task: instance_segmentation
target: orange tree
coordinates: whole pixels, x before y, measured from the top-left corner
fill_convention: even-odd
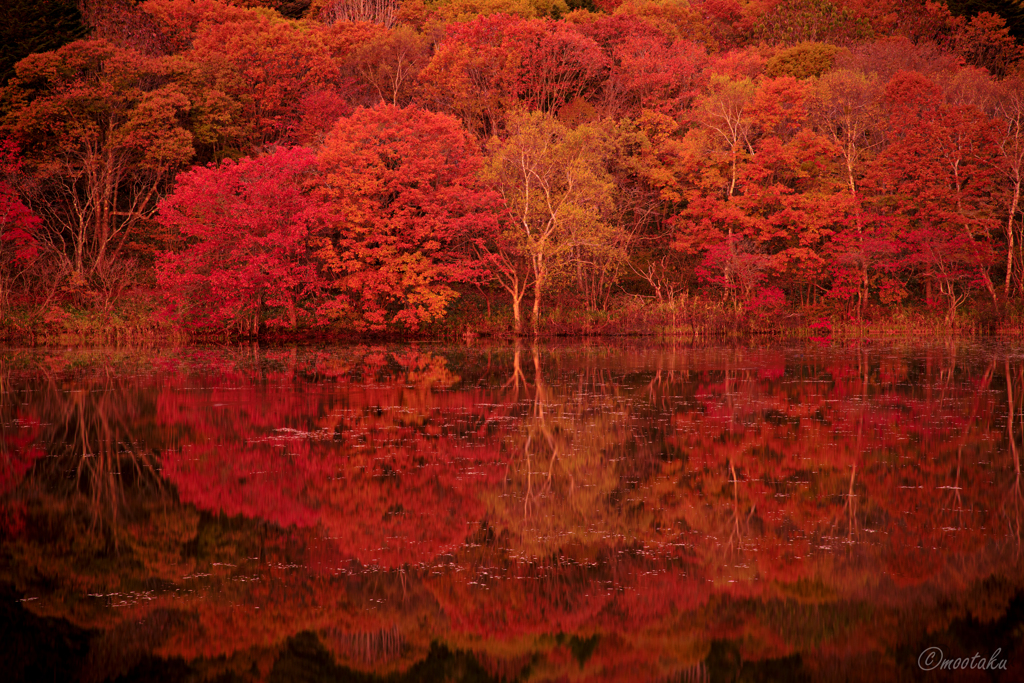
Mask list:
[[[362,330],[381,330],[395,326],[413,329],[442,317],[457,294],[452,285],[481,277],[485,271],[474,254],[481,241],[497,229],[492,210],[496,198],[475,180],[480,161],[472,141],[454,118],[413,107],[382,106],[358,110],[351,116],[339,120],[318,153],[321,173],[319,195],[328,210],[327,223],[315,250],[333,295],[325,298],[318,311],[324,320],[342,321]]]

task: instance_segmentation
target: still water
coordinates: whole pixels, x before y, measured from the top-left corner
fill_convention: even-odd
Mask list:
[[[148,350],[0,350],[0,662],[5,680],[80,681],[495,681],[1024,680],[1024,566],[1021,555],[1024,347],[992,343],[918,346],[702,347],[597,344],[446,347],[432,345]],[[922,671],[925,649],[939,648],[946,659],[981,655],[995,670]]]

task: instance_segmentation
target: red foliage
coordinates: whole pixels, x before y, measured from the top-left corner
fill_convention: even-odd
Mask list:
[[[416,330],[421,324],[441,318],[456,295],[453,283],[473,281],[483,275],[482,265],[475,255],[476,244],[495,231],[494,194],[482,188],[475,176],[481,162],[470,139],[454,118],[413,107],[403,108],[383,105],[370,109],[358,109],[352,116],[340,120],[326,139],[319,155],[321,177],[318,196],[329,209],[328,229],[318,243],[317,256],[335,293],[318,308],[322,318],[345,320],[362,329],[380,330],[394,325]]]
[[[995,170],[989,160],[995,157],[990,122],[978,108],[969,104],[944,101],[940,89],[920,74],[900,72],[888,84],[887,93],[890,109],[890,128],[893,138],[870,179],[875,188],[893,196],[892,214],[902,226],[902,238],[909,249],[905,264],[938,284],[947,304],[950,321],[972,288],[985,288],[995,299],[995,291],[989,273],[993,260],[992,236],[999,225],[989,211]]]
[[[18,172],[21,164],[17,145],[9,139],[0,139],[0,268],[16,267],[36,255],[38,248],[37,237],[33,234],[40,228],[40,220],[24,204],[6,177]]]
[[[303,31],[289,22],[249,11],[245,14],[204,21],[197,27],[189,50],[183,57],[189,72],[195,103],[204,118],[204,141],[248,151],[269,144],[291,144],[307,142],[328,129],[336,117],[348,109],[342,93],[344,82],[338,67],[318,33]]]
[[[575,100],[589,100],[598,93],[610,67],[610,60],[593,40],[566,23],[541,20],[528,20],[502,15],[480,16],[473,21],[452,26],[422,75],[427,101],[461,118],[468,129],[482,136],[501,131],[508,113],[520,109],[554,112]]]
[[[306,187],[316,161],[311,153],[303,148],[280,148],[270,154],[195,169],[179,176],[175,192],[161,201],[159,219],[163,225],[181,235],[183,250],[163,255],[158,268],[160,283],[182,318],[189,326],[214,328],[236,326],[241,332],[254,333],[263,325],[294,327],[306,313],[305,305],[320,292],[319,279],[310,244],[322,225],[322,213]]]

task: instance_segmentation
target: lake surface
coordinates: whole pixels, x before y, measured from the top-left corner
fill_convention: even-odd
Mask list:
[[[1024,680],[1024,566],[1021,552],[1024,347],[992,342],[910,346],[706,347],[612,344],[591,344],[141,350],[0,350],[0,666],[6,680],[157,681],[495,681]],[[1006,671],[922,671],[918,658],[931,646],[950,659],[978,654]]]

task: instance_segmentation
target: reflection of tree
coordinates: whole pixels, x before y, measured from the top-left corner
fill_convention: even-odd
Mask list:
[[[530,351],[533,369],[532,387],[523,380],[521,385],[532,390],[526,403],[512,403],[517,424],[504,439],[507,464],[507,482],[501,494],[489,501],[489,509],[516,541],[517,549],[529,555],[545,556],[562,548],[562,539],[572,536],[576,541],[588,543],[608,533],[620,539],[631,539],[630,522],[622,517],[618,503],[609,504],[609,499],[629,496],[642,474],[635,466],[637,461],[647,459],[649,446],[641,446],[631,435],[638,427],[629,416],[625,400],[616,395],[615,378],[603,368],[574,368],[571,379],[560,376],[554,386],[544,378],[544,355],[536,345]],[[509,398],[517,402],[521,394],[514,381],[522,367],[520,347],[516,347],[512,361],[514,377],[505,387],[512,387]],[[638,457],[633,451],[638,448],[645,452]]]
[[[986,520],[989,491],[983,451],[991,429],[991,366],[967,381],[955,354],[929,356],[925,369],[896,359],[877,359],[861,351],[852,363],[824,358],[792,367],[784,357],[720,357],[698,352],[690,362],[655,363],[661,374],[631,377],[629,368],[587,383],[595,374],[574,365],[567,383],[557,354],[544,364],[555,368],[553,383],[535,374],[533,402],[513,440],[522,450],[511,449],[507,493],[491,503],[496,534],[515,556],[528,564],[553,556],[571,556],[581,567],[611,564],[598,550],[612,545],[643,556],[687,558],[690,580],[665,593],[641,588],[637,577],[647,571],[676,572],[671,565],[637,567],[636,574],[618,568],[614,577],[582,580],[576,589],[599,603],[597,615],[615,615],[622,625],[624,604],[646,604],[641,622],[665,618],[673,604],[690,610],[706,602],[710,593],[691,590],[708,577],[721,584],[717,590],[737,597],[761,595],[771,586],[823,585],[811,601],[818,604],[835,591],[880,591],[892,578],[909,587],[964,581],[965,571],[949,558],[964,560],[983,552],[991,527]],[[483,592],[468,581],[462,588],[446,587],[442,603],[460,615],[459,628],[504,634],[542,632],[542,614],[560,614],[563,603],[537,591],[516,598],[500,583]],[[949,525],[940,492],[958,496],[962,524]],[[667,423],[663,431],[644,436],[641,424]],[[594,509],[582,514],[577,498],[589,496]],[[482,615],[505,615],[486,627]],[[882,564],[889,576],[864,570]],[[615,586],[611,595],[598,589],[605,581]],[[983,561],[966,572],[985,571]],[[973,473],[966,462],[983,466]]]
[[[537,499],[551,494],[555,465],[559,463],[560,452],[569,444],[563,443],[565,433],[561,430],[555,431],[549,421],[545,411],[545,404],[551,400],[543,382],[538,348],[534,344],[532,352],[535,392],[532,408],[532,417],[528,421],[526,442],[524,446],[525,470],[527,481],[527,488],[523,496],[524,518],[529,519],[531,504],[536,504]],[[548,463],[547,471],[539,491],[534,492],[532,458],[534,450],[543,451]],[[574,480],[571,471],[562,466],[569,482],[568,496],[571,498],[574,491]],[[518,366],[519,348],[516,352],[516,362]]]
[[[731,517],[727,526],[729,535],[725,545],[728,550],[734,547],[742,548],[743,544],[744,529],[748,529],[751,519],[756,511],[756,503],[750,503],[749,512],[744,516],[740,508],[739,495],[739,483],[736,476],[736,470],[731,459],[728,464],[733,493]]]
[[[133,527],[155,524],[169,531],[177,522],[157,522],[150,517],[166,500],[166,488],[155,464],[154,451],[162,447],[163,440],[153,421],[153,390],[131,375],[132,367],[98,363],[84,370],[56,365],[35,373],[31,384],[22,383],[18,391],[31,392],[25,418],[35,426],[31,448],[38,456],[45,448],[46,456],[35,466],[34,475],[20,491],[24,500],[51,504],[60,501],[55,510],[73,512],[60,526],[60,534],[71,547],[86,545],[114,553],[143,551],[134,546]],[[139,559],[155,570],[161,561],[160,546],[153,546]]]
[[[71,466],[75,476],[72,480],[62,479],[82,496],[90,519],[88,534],[102,534],[117,548],[121,523],[119,512],[126,507],[125,482],[140,495],[157,498],[162,495],[163,481],[158,475],[151,449],[139,449],[139,427],[152,429],[151,392],[139,392],[132,378],[115,377],[111,368],[104,368],[84,381],[60,382],[50,374],[43,386],[45,408],[41,419],[49,425],[47,439],[51,445],[50,455],[58,467]]]
[[[855,461],[851,467],[850,481],[848,490],[845,495],[846,501],[842,509],[834,518],[830,533],[834,538],[844,522],[847,529],[847,536],[846,543],[853,545],[857,529],[857,514],[856,503],[857,495],[855,491],[857,464]]]
[[[331,628],[325,633],[323,639],[333,651],[340,654],[343,661],[355,660],[371,670],[379,664],[387,665],[391,661],[399,657],[403,646],[402,635],[396,623],[376,630],[353,633],[339,633]]]
[[[1021,432],[1024,433],[1024,366],[1016,367],[1016,377],[1022,389],[1016,394],[1022,398],[1020,404],[1015,402],[1014,387],[1014,378],[1012,374],[1009,359],[1004,360],[1007,393],[1008,412],[1007,417],[1007,436],[1013,464],[1012,483],[1003,501],[1003,514],[1006,518],[1011,535],[1015,537],[1018,555],[1020,554],[1021,542],[1022,507],[1024,507],[1024,496],[1021,485],[1021,471],[1020,454],[1014,430],[1014,423],[1020,415],[1021,425]]]
[[[342,375],[328,390],[312,394],[295,388],[296,378],[280,375],[268,381],[251,382],[244,376],[222,379],[223,388],[168,394],[160,409],[179,430],[192,435],[191,443],[164,455],[165,476],[175,484],[181,498],[204,509],[268,520],[282,527],[294,526],[319,529],[328,545],[336,548],[335,562],[351,556],[365,564],[395,567],[429,561],[440,554],[456,550],[484,514],[476,492],[498,477],[494,454],[477,434],[487,424],[490,409],[465,392],[433,392],[436,383],[454,381],[430,354],[406,354],[383,361],[397,364],[401,372],[380,371],[355,383]],[[214,407],[230,401],[235,407],[228,422]]]
[[[11,396],[17,396],[18,425],[31,424],[31,430],[18,429],[19,440],[9,462],[17,462],[20,454],[31,454],[36,461],[23,483],[0,506],[22,511],[25,530],[4,547],[3,577],[22,591],[39,596],[30,606],[37,615],[64,617],[81,627],[119,629],[128,612],[148,600],[155,587],[189,573],[189,562],[181,556],[181,548],[195,533],[196,516],[188,510],[176,509],[154,463],[165,439],[154,423],[154,380],[145,374],[152,368],[119,354],[85,353],[45,356],[37,361],[27,354],[10,358],[13,369],[4,379]],[[124,627],[116,640],[136,642],[132,655],[103,655],[105,641],[97,635],[97,647],[89,656],[98,675],[127,671],[121,667],[149,653],[155,641],[149,629]],[[153,624],[163,623],[154,613]]]
[[[886,656],[881,645],[897,635],[941,630],[965,612],[998,619],[1021,584],[1018,560],[1003,552],[1007,534],[1017,549],[1021,506],[1018,432],[1024,370],[1007,358],[1005,397],[993,366],[956,347],[917,354],[831,351],[796,354],[775,350],[536,348],[445,354],[409,349],[195,351],[135,364],[88,361],[6,373],[3,409],[4,454],[47,453],[14,473],[6,500],[21,501],[25,532],[7,534],[0,574],[40,599],[24,604],[37,614],[65,617],[96,632],[89,655],[97,670],[120,676],[148,654],[182,658],[207,678],[266,679],[296,634],[308,633],[337,664],[367,672],[400,672],[428,656],[432,642],[475,654],[488,672],[538,680],[630,677],[675,680],[699,675],[715,641],[735,643],[744,661],[799,655],[809,666]],[[993,580],[1002,592],[982,595]]]
[[[36,419],[24,416],[16,397],[19,387],[12,384],[9,364],[0,359],[0,533],[13,534],[22,530],[24,522],[24,506],[23,501],[4,498],[18,486],[36,460],[44,455],[37,442],[41,425]]]

